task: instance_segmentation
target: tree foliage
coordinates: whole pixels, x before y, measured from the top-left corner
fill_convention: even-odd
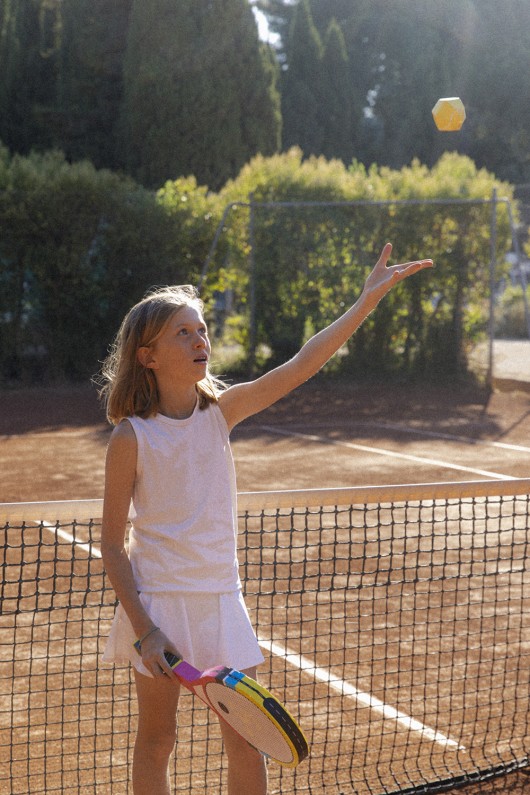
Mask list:
[[[116,167],[120,162],[116,144],[115,124],[122,99],[122,66],[131,0],[3,0],[1,7],[0,64],[2,75],[0,90],[0,139],[13,151],[24,154],[33,149],[61,148],[69,158],[78,159],[89,158],[98,166]]]
[[[278,65],[269,47],[259,42],[255,20],[247,0],[22,0],[0,0],[0,65],[3,74],[0,89],[0,139],[12,151],[26,155],[32,149],[60,148],[70,160],[90,159],[96,166],[124,169],[147,186],[157,188],[167,179],[192,174],[202,183],[218,188],[258,151],[269,155],[280,146],[281,116],[278,88]]]
[[[520,0],[505,0],[499,14],[499,2],[491,0],[334,0],[257,0],[257,4],[269,17],[271,27],[281,34],[279,57],[284,66],[285,81],[290,80],[293,23],[302,8],[322,41],[333,19],[342,31],[349,65],[349,77],[352,89],[351,112],[362,133],[352,132],[353,157],[368,166],[373,162],[398,169],[416,157],[431,167],[445,150],[457,151],[470,157],[479,165],[512,182],[527,182],[530,178],[530,149],[528,137],[530,126],[529,82],[525,78],[530,68],[530,5]],[[438,97],[460,95],[466,107],[468,118],[460,133],[439,134],[433,123],[431,111]],[[298,143],[306,154],[323,154],[325,149],[307,149],[303,106],[297,109],[298,127],[286,127],[290,134],[282,140],[285,147]],[[322,92],[321,107],[332,109],[335,99],[333,89]],[[308,96],[307,121],[312,122],[312,103]],[[312,86],[313,94],[326,82],[323,73],[322,80]]]
[[[306,154],[399,168],[417,158],[432,167],[444,151],[458,151],[503,179],[521,183],[530,181],[530,81],[530,4],[521,0],[503,0],[501,14],[496,0],[189,0],[0,0],[0,139],[14,153],[60,148],[69,160],[90,159],[96,166],[124,170],[148,187],[158,188],[168,179],[190,175],[216,191],[256,153],[268,155],[297,144]],[[461,133],[437,133],[430,111],[440,96],[460,95],[469,114]],[[274,51],[259,40],[251,6],[261,7],[282,39]]]
[[[144,184],[155,187],[176,176],[192,174],[202,183],[217,189],[259,150],[270,155],[279,145],[280,125],[279,98],[275,88],[275,69],[269,53],[259,43],[254,18],[246,0],[179,0],[137,0],[133,5],[124,70],[125,78],[124,110],[122,115],[123,145],[129,170]]]
[[[319,97],[318,92],[320,65],[322,57],[322,45],[320,37],[312,21],[308,0],[301,0],[295,11],[290,28],[288,42],[288,67],[283,79],[282,90],[283,145],[287,147],[298,144],[307,155],[318,153],[321,149],[323,133],[319,116]]]

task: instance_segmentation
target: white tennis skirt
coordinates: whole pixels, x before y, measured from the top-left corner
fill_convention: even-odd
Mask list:
[[[140,599],[150,618],[174,644],[186,661],[201,670],[221,665],[241,670],[259,665],[264,659],[255,635],[241,591],[224,593],[190,593],[172,592],[140,594]],[[120,603],[117,608],[102,659],[102,663],[121,664],[131,663],[139,673],[152,676],[143,664],[133,645],[137,639],[129,619]]]

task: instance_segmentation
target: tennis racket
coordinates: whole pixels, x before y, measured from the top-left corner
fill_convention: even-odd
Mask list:
[[[166,652],[165,656],[175,675],[182,684],[199,698],[255,749],[270,759],[284,766],[294,768],[308,756],[309,748],[306,738],[295,720],[283,705],[265,688],[249,676],[232,668],[220,666],[201,672],[179,656]],[[139,645],[136,641],[135,647],[139,652]]]

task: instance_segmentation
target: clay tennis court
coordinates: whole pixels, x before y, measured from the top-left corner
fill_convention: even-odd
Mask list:
[[[384,384],[355,385],[316,378],[276,405],[236,427],[232,437],[240,491],[245,491],[481,479],[490,476],[479,471],[513,477],[526,477],[529,471],[530,429],[530,396],[522,392],[495,391],[489,396],[481,390],[443,385]],[[1,394],[0,430],[1,502],[102,498],[105,449],[110,432],[93,387],[63,387],[6,391]]]
[[[241,426],[232,436],[240,491],[339,487],[396,483],[441,482],[526,477],[530,447],[530,400],[526,394],[496,392],[489,396],[477,390],[431,387],[336,384],[317,379],[274,407]],[[289,684],[300,690],[300,722],[311,725],[317,760],[351,754],[352,734],[362,752],[359,765],[384,767],[392,753],[382,717],[365,721],[357,698],[346,699],[317,676],[301,678],[294,657],[302,657],[320,671],[339,670],[341,682],[355,681],[371,697],[378,696],[377,676],[384,666],[373,653],[363,659],[360,640],[369,630],[375,636],[371,648],[392,655],[397,642],[410,644],[414,618],[423,599],[429,603],[430,643],[445,634],[457,637],[466,607],[459,603],[457,559],[447,559],[444,580],[422,592],[420,585],[401,595],[398,611],[390,609],[400,587],[392,584],[383,601],[376,599],[375,583],[365,579],[361,592],[351,582],[329,589],[331,567],[340,576],[336,562],[347,539],[344,533],[311,524],[304,515],[288,515],[277,522],[272,516],[265,520],[272,532],[270,548],[264,554],[258,551],[261,518],[250,518],[250,541],[242,551],[250,582],[260,582],[261,594],[249,592],[249,603],[269,649],[266,677],[283,694]],[[28,501],[100,498],[102,494],[104,451],[109,432],[90,388],[66,388],[9,392],[2,397],[2,501]],[[60,711],[62,694],[79,686],[80,670],[60,670],[67,625],[70,642],[82,647],[95,666],[83,672],[83,688],[89,705],[91,686],[117,689],[122,695],[118,716],[112,716],[112,742],[102,728],[108,707],[103,703],[99,714],[84,715],[83,767],[95,750],[85,746],[98,733],[98,754],[125,765],[130,731],[128,677],[121,673],[95,671],[98,620],[108,620],[112,612],[112,594],[106,595],[106,605],[90,607],[101,582],[101,562],[93,557],[88,572],[83,547],[91,528],[76,529],[76,592],[58,596],[52,628],[25,626],[21,616],[18,629],[34,644],[42,643],[40,658],[49,676],[56,675],[52,695],[39,694],[38,668],[32,668],[37,698]],[[424,670],[430,649],[416,637],[416,652],[389,677],[384,693],[410,683],[405,713],[421,722],[420,702],[441,697],[427,680],[413,682],[415,670]],[[459,740],[445,734],[434,741],[402,724],[391,743],[408,742],[410,752],[428,765],[450,767],[450,756]],[[195,793],[221,791],[220,784],[204,783],[199,772],[201,742],[217,760],[218,738],[204,727],[196,735],[194,758],[181,763]],[[91,771],[74,770],[80,752],[72,738],[68,757],[73,769],[61,772],[65,792],[86,791]],[[303,792],[368,792],[377,790],[349,789],[331,769],[324,791],[309,780]],[[29,554],[55,555],[52,529],[48,546],[42,550],[42,530],[24,539]],[[509,619],[497,619],[486,611],[479,616],[486,629],[500,623],[505,643],[513,643]],[[391,542],[375,530],[356,559],[360,562],[374,543],[383,555]],[[523,792],[529,780],[517,773],[514,782],[501,781],[492,792]],[[53,563],[55,576],[70,576],[72,547],[65,546],[64,559]],[[289,770],[273,780],[276,792],[293,792],[292,774]],[[35,591],[35,567],[26,566],[26,580],[33,583],[33,598],[53,587],[45,582]],[[85,600],[88,580],[95,595],[83,609],[83,622],[73,620],[76,607]],[[296,585],[305,571],[307,590],[281,584],[282,565]],[[505,602],[514,587],[501,577],[496,586],[500,603]],[[42,759],[42,768],[56,781],[59,759]],[[123,783],[101,783],[94,792],[127,792]],[[505,695],[524,684],[519,671],[504,683]],[[63,714],[67,727],[79,719],[79,705]],[[480,691],[482,676],[487,699],[488,676],[478,668],[473,673]],[[205,716],[184,717],[181,732],[191,731],[186,721],[205,724]],[[50,634],[57,648],[57,662],[48,662]],[[518,518],[517,545],[526,539],[526,527]],[[266,574],[273,567],[277,575],[273,594]],[[331,531],[334,540],[317,547],[316,536],[327,538]],[[458,657],[458,644],[440,652]],[[24,701],[26,690],[19,680],[17,699]],[[216,760],[212,780],[219,782],[221,773]],[[465,721],[473,722],[472,708],[467,704]],[[349,640],[345,651],[343,623],[347,626]],[[442,697],[437,704],[441,713],[448,708]],[[274,626],[274,648],[266,628]],[[502,716],[489,715],[488,722],[502,721]],[[480,621],[477,614],[467,616],[467,621]],[[354,567],[349,547],[348,571]],[[356,613],[358,604],[371,609]],[[454,552],[461,567],[463,554]],[[391,775],[399,777],[395,762]],[[470,673],[475,660],[466,662]],[[27,651],[27,672],[32,665]],[[96,547],[98,529],[93,530]]]

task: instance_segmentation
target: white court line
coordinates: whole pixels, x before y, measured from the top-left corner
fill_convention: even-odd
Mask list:
[[[477,446],[492,447],[517,452],[530,453],[530,447],[527,446],[495,441],[494,440],[474,439],[463,436],[441,432],[431,431],[426,429],[414,428],[398,424],[390,423],[377,423],[360,423],[361,427],[374,427],[384,429],[395,430],[400,432],[433,438],[454,441],[471,446]]]
[[[280,644],[258,637],[259,646],[284,659],[296,668],[316,680],[327,684],[329,688],[343,695],[351,697],[363,705],[367,706],[387,720],[393,720],[408,730],[418,733],[431,741],[446,747],[451,747],[461,750],[465,750],[464,746],[402,712],[386,704],[371,694],[359,690],[349,683],[333,675],[330,670],[314,666],[308,658],[283,648]]]
[[[279,428],[273,426],[261,425],[260,428],[265,431],[276,434],[291,437],[301,438],[310,441],[348,448],[356,450],[419,463],[481,475],[493,479],[511,480],[513,476],[447,462],[447,461],[416,456],[386,449],[337,440],[312,434],[307,434]]]
[[[502,450],[510,450],[516,453],[530,453],[530,447],[520,444],[511,444],[508,442],[496,442],[492,439],[474,439],[469,436],[460,436],[455,433],[445,433],[442,431],[430,431],[425,428],[412,428],[408,425],[401,425],[396,422],[354,422],[346,424],[350,427],[363,428],[379,428],[385,431],[399,431],[399,433],[412,434],[416,436],[425,436],[435,439],[446,439],[452,442],[458,442],[473,447],[496,447]],[[316,424],[312,427],[319,428],[336,428],[337,426],[330,423],[325,425]]]
[[[59,528],[54,524],[44,521],[37,523],[54,533],[57,536],[70,543],[74,543],[81,549],[87,552],[92,556],[99,558],[102,557],[100,550],[89,543],[83,543],[78,541],[70,534]]]
[[[353,422],[329,423],[312,423],[312,428],[336,428],[341,426],[349,429],[354,428],[392,430],[406,434],[453,441],[469,446],[475,446],[492,447],[517,452],[530,453],[530,447],[527,446],[491,440],[479,439],[437,431],[428,430],[424,428],[413,428],[409,426],[397,423],[368,421],[352,421]],[[296,424],[289,426],[296,427]]]

